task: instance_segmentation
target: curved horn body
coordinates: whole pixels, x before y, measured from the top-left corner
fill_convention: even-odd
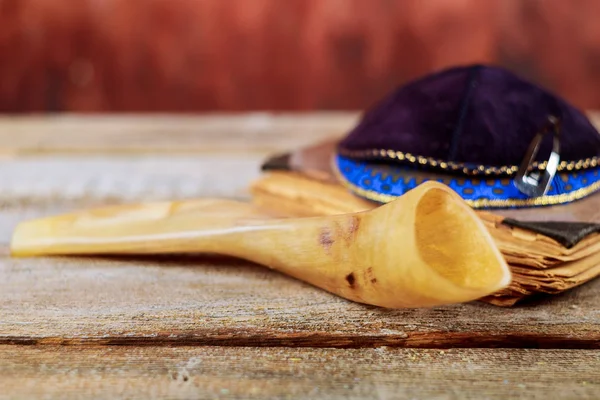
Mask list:
[[[12,256],[76,255],[91,254],[214,253],[246,259],[266,266],[353,301],[390,308],[431,306],[470,301],[489,295],[507,286],[511,278],[509,269],[486,229],[471,208],[447,186],[428,181],[396,200],[375,209],[358,213],[322,217],[275,219],[262,215],[250,204],[225,200],[203,200],[155,203],[109,207],[24,222],[16,228],[11,245]]]

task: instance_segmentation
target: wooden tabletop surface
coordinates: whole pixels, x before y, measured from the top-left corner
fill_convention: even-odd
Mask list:
[[[29,398],[307,398],[414,399],[600,398],[600,279],[561,295],[543,298],[509,309],[476,302],[423,310],[388,310],[352,303],[257,265],[227,258],[201,257],[60,258],[12,259],[7,252],[12,229],[20,220],[99,205],[150,200],[202,197],[248,198],[247,185],[260,174],[259,163],[269,155],[345,133],[359,116],[351,112],[297,115],[260,114],[193,116],[28,116],[0,118],[0,399]]]

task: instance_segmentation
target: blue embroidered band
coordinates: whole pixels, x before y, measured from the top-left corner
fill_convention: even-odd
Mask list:
[[[334,161],[334,169],[339,179],[350,191],[364,198],[382,203],[388,202],[414,188],[423,182],[429,180],[434,180],[446,184],[460,195],[474,208],[514,208],[562,204],[577,200],[596,192],[600,189],[600,167],[583,170],[562,172],[555,175],[548,191],[545,195],[537,197],[530,197],[522,193],[516,186],[512,177],[492,177],[484,178],[447,174],[432,173],[405,166],[354,160],[337,154]]]

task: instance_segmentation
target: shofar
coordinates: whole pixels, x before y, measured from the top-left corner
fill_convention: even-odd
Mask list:
[[[279,271],[352,301],[389,308],[424,307],[471,301],[491,294],[509,285],[511,277],[508,267],[488,232],[471,208],[447,186],[436,182],[427,182],[392,202],[365,212],[319,217],[274,219],[262,214],[252,205],[236,201],[207,199],[114,206],[23,222],[15,230],[11,245],[12,255],[16,257],[58,255],[201,253],[214,253],[246,259]]]

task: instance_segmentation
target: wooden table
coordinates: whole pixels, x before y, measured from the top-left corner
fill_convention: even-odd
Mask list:
[[[7,247],[13,226],[23,219],[102,204],[206,196],[247,198],[246,186],[259,175],[259,163],[270,154],[343,133],[356,122],[357,114],[332,113],[304,115],[219,115],[198,117],[136,116],[95,117],[68,116],[0,118],[0,399],[24,398],[140,397],[201,398],[418,398],[501,398],[600,398],[600,279],[562,295],[509,309],[475,303],[421,310],[385,310],[352,303],[267,269],[232,259],[188,257],[10,259]]]

